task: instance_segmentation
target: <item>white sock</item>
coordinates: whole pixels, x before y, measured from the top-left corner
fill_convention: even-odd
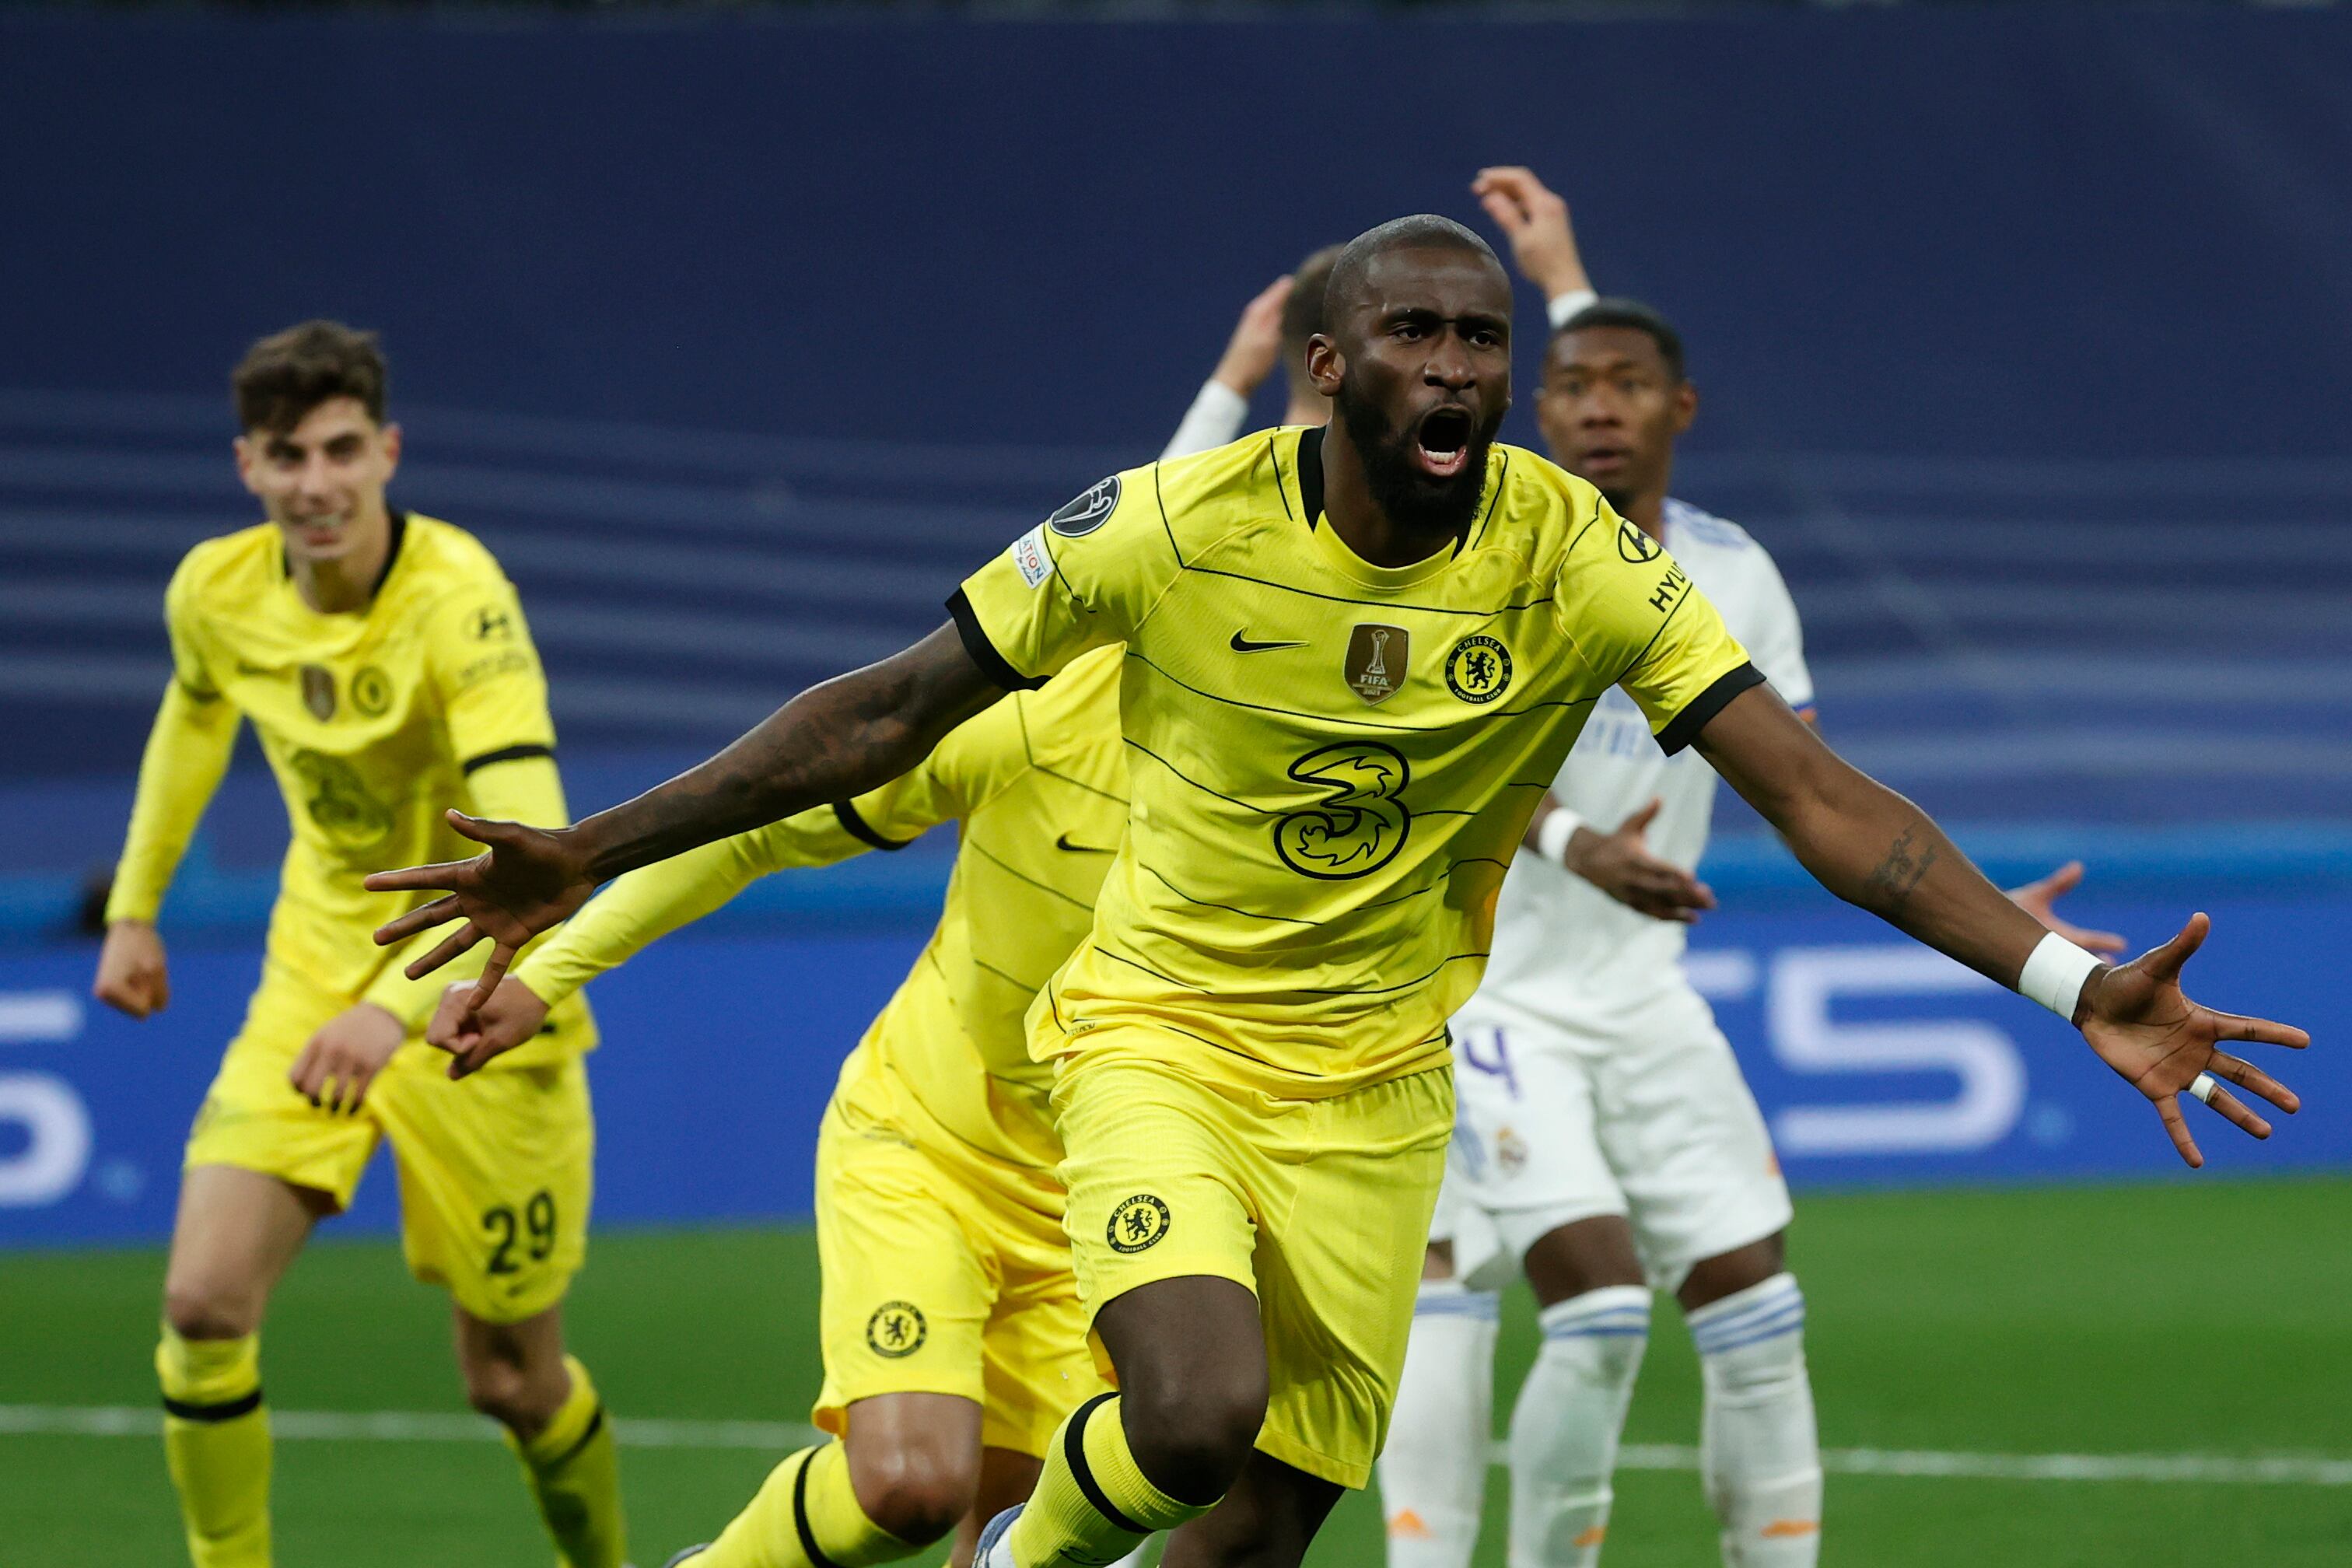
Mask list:
[[[1804,1300],[1793,1276],[1784,1273],[1686,1315],[1704,1372],[1702,1468],[1706,1494],[1723,1526],[1723,1560],[1727,1568],[1812,1568],[1818,1559],[1822,1486],[1814,1405],[1803,1350]]]
[[[1652,1298],[1642,1286],[1612,1286],[1589,1291],[1546,1308],[1538,1316],[1545,1338],[1515,1406],[1510,1430],[1511,1531],[1508,1558],[1511,1568],[1591,1568],[1598,1563],[1613,1496],[1612,1481],[1622,1425],[1646,1344]]]
[[[1408,1351],[1387,1443],[1377,1466],[1387,1530],[1388,1568],[1467,1568],[1475,1548],[1485,1491],[1486,1453],[1492,1432],[1493,1360],[1499,1310],[1498,1295],[1467,1290],[1458,1280],[1423,1280],[1417,1297]]]

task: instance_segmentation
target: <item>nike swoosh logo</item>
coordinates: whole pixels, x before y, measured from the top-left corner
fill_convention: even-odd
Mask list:
[[[1056,839],[1056,848],[1064,851],[1108,854],[1115,852],[1110,847],[1087,846],[1073,843],[1066,832]]]
[[[1254,641],[1247,638],[1243,632],[1237,630],[1231,638],[1229,646],[1233,652],[1245,654],[1305,646],[1302,640],[1282,641]]]

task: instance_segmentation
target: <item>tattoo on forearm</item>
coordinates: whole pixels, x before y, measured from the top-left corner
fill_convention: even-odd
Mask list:
[[[1905,828],[1866,881],[1867,905],[1890,920],[1900,914],[1915,889],[1939,858],[1939,850],[1933,843],[1915,847],[1916,826]]]

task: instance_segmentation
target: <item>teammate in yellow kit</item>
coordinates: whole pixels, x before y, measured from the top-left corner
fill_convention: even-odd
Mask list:
[[[959,822],[961,837],[940,922],[910,973],[844,1065],[819,1136],[816,1190],[825,1384],[812,1418],[845,1441],[790,1456],[726,1533],[693,1557],[697,1568],[791,1568],[889,1561],[910,1554],[965,1521],[952,1561],[969,1563],[979,1521],[1029,1496],[1050,1434],[1076,1404],[1106,1387],[1089,1352],[1065,1235],[1045,1068],[1027,1055],[1023,1018],[1037,990],[1089,931],[1097,893],[1127,824],[1127,769],[1118,737],[1119,657],[1109,649],[1082,658],[1038,691],[1014,693],[959,727],[916,770],[872,793],[721,841],[623,878],[517,967],[479,1010],[467,1008],[468,982],[452,987],[428,1035],[468,1074],[533,1037],[552,1008],[653,941],[715,910],[756,879],[785,868],[827,866],[868,849],[897,849],[940,822]]]
[[[345,1208],[380,1136],[398,1154],[405,1251],[413,1272],[451,1294],[460,1363],[471,1402],[508,1428],[549,1530],[571,1568],[614,1568],[624,1556],[615,1448],[586,1369],[564,1355],[559,1303],[585,1251],[593,1129],[582,1054],[595,1038],[583,1002],[556,1010],[542,1036],[476,1084],[449,1084],[432,1053],[403,1045],[423,1031],[439,988],[413,982],[368,940],[390,901],[362,889],[362,870],[384,858],[457,845],[441,816],[450,805],[561,820],[564,813],[542,675],[512,585],[479,542],[451,524],[388,509],[384,490],[400,458],[401,431],[383,420],[384,367],[372,335],[316,321],[257,342],[235,372],[237,469],[269,521],[195,546],[174,574],[164,600],[174,667],[142,763],[130,833],[115,876],[95,994],[136,1018],[162,1010],[168,997],[164,953],[153,923],[182,854],[227,765],[240,720],[250,721],[285,795],[291,835],[258,987],[189,1133],[158,1352],[167,1458],[198,1568],[254,1568],[270,1562],[268,1424],[259,1380],[257,1331],[271,1291],[319,1219]]]
[[[1422,216],[1384,225],[1351,241],[1335,266],[1307,369],[1335,408],[1328,432],[1279,431],[1103,480],[966,582],[950,624],[904,653],[803,693],[712,762],[567,830],[464,821],[486,855],[369,879],[383,889],[448,889],[450,895],[384,927],[387,942],[464,917],[419,971],[492,938],[494,972],[518,944],[581,907],[597,880],[890,778],[997,691],[1032,684],[1094,647],[1125,643],[1121,723],[1130,763],[1130,826],[1082,943],[1031,1010],[1032,1054],[1050,1062],[1078,1286],[1121,1392],[1071,1415],[1024,1510],[982,1531],[985,1568],[1106,1563],[1149,1532],[1178,1527],[1167,1564],[1296,1564],[1342,1489],[1362,1485],[1384,1432],[1451,1120],[1444,1019],[1477,983],[1503,868],[1595,698],[1622,686],[1669,751],[1695,744],[1832,890],[2079,1022],[2092,1047],[2156,1104],[2186,1157],[2194,1153],[2176,1100],[2188,1091],[2249,1131],[2268,1129],[2216,1076],[2293,1110],[2294,1096],[2215,1041],[2306,1042],[2300,1030],[2197,1008],[2177,984],[2204,922],[2134,963],[2110,968],[2043,929],[1981,877],[1924,813],[1844,763],[1771,692],[1677,565],[1580,479],[1493,438],[1508,404],[1509,279],[1483,240],[1450,220]]]

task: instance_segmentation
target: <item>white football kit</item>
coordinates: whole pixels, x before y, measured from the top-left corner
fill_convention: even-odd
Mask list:
[[[1763,1120],[1727,1041],[1683,969],[1685,927],[1635,912],[1557,863],[1521,847],[1499,894],[1492,955],[1482,986],[1454,1018],[1457,1126],[1432,1238],[1454,1243],[1455,1274],[1473,1289],[1496,1289],[1517,1270],[1528,1246],[1559,1226],[1607,1214],[1628,1217],[1653,1287],[1674,1290],[1695,1263],[1776,1234],[1792,1213]],[[1706,843],[1717,777],[1694,750],[1665,756],[1633,703],[1612,689],[1601,699],[1551,788],[1554,797],[1596,832],[1610,832],[1654,797],[1664,802],[1645,837],[1652,853],[1686,869],[1696,868]],[[1738,526],[1671,499],[1664,504],[1664,545],[1718,610],[1783,700],[1802,712],[1814,700],[1795,607],[1770,555]]]

